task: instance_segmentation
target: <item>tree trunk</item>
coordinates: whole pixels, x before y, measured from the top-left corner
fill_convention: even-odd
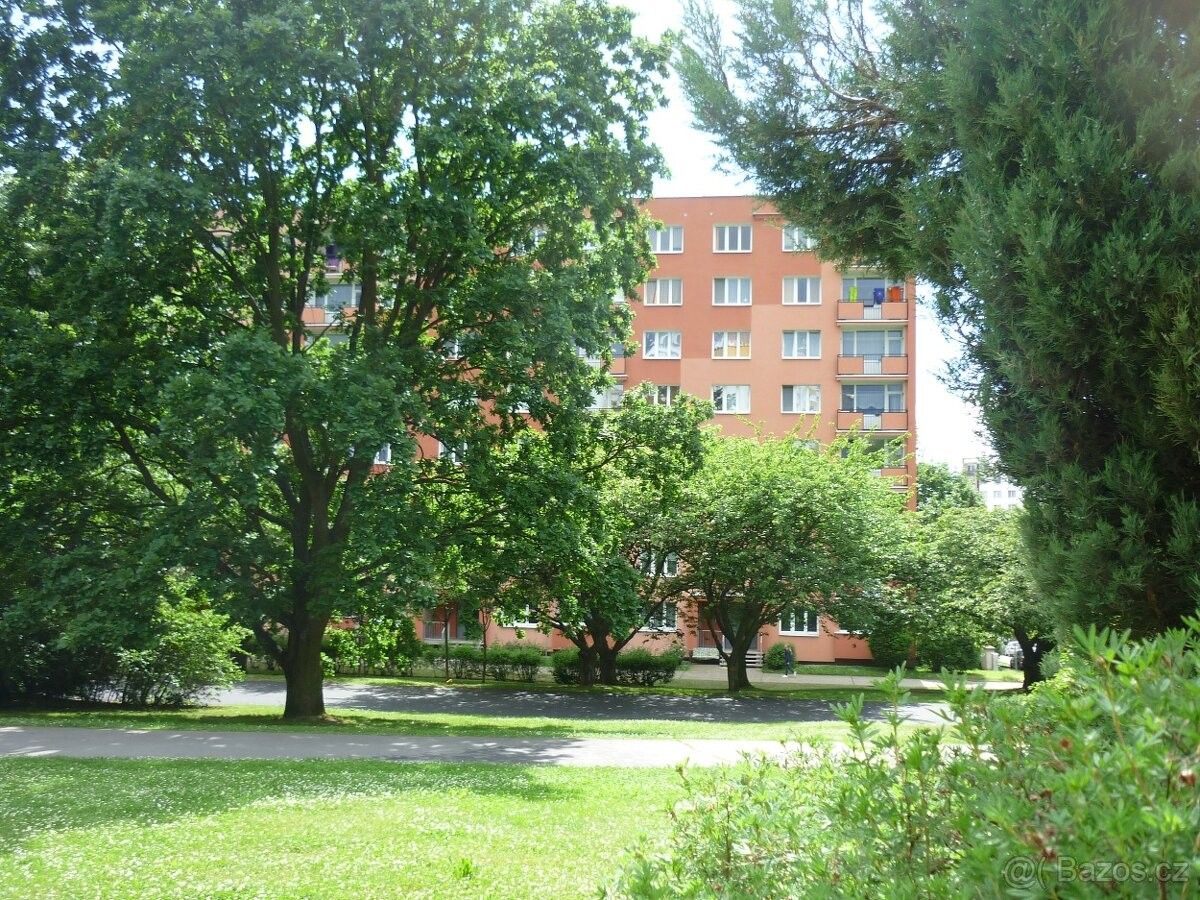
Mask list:
[[[281,661],[286,683],[285,720],[325,716],[323,696],[323,671],[321,655],[321,646],[327,622],[324,618],[306,617],[295,617]]]
[[[727,667],[728,691],[735,692],[751,687],[747,672],[746,657],[749,647],[745,645],[731,643],[731,649],[726,659]]]
[[[595,684],[596,678],[596,651],[594,647],[580,647],[580,684],[584,686],[591,686]]]
[[[1053,648],[1054,641],[1045,637],[1030,639],[1024,628],[1019,626],[1014,629],[1014,635],[1022,649],[1023,659],[1022,663],[1023,681],[1023,690],[1027,691],[1036,683],[1045,679],[1041,671],[1041,661],[1046,652]]]
[[[607,685],[617,685],[617,677],[616,662],[618,650],[605,645],[596,649],[599,669],[598,679],[600,683]]]

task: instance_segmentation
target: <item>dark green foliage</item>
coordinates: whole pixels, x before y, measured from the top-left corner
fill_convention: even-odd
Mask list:
[[[785,667],[785,651],[789,645],[782,642],[777,642],[769,647],[763,658],[763,670],[775,672],[782,671]]]
[[[935,672],[957,672],[978,667],[980,662],[978,640],[970,634],[960,630],[942,629],[923,639],[920,643],[919,659]]]
[[[486,677],[499,681],[512,680],[526,682],[534,682],[546,658],[541,649],[519,642],[487,647],[486,657],[482,647],[471,644],[452,645],[450,652],[450,663],[452,678],[459,680],[484,679],[484,667],[486,659]],[[440,667],[444,660],[441,647],[433,647],[427,659],[436,667]]]
[[[641,849],[627,868],[615,895],[645,897],[769,897],[894,898],[1048,896],[1141,898],[1189,896],[1198,876],[1195,838],[1200,832],[1196,747],[1200,745],[1200,623],[1139,645],[1122,636],[1077,632],[1073,666],[1027,696],[994,700],[958,687],[948,694],[955,724],[904,736],[901,707],[907,700],[894,673],[883,681],[894,705],[883,725],[862,718],[862,698],[839,711],[852,728],[852,754],[841,748],[810,750],[784,764],[763,758],[733,768],[683,772],[688,799],[677,807],[671,832]]]
[[[716,18],[694,7],[680,68],[697,116],[790,219],[813,231],[828,259],[879,264],[892,274],[915,273],[934,286],[941,319],[965,341],[959,385],[980,407],[1003,471],[1025,487],[1028,541],[1035,580],[1060,623],[1110,623],[1145,635],[1177,624],[1197,607],[1200,589],[1194,566],[1200,550],[1200,285],[1195,275],[1200,235],[1200,5],[1178,0],[919,0],[873,4],[862,2],[767,3],[742,1],[739,48],[723,46]]]
[[[635,198],[649,193],[660,158],[646,137],[645,116],[659,104],[666,51],[631,35],[631,14],[599,0],[387,0],[129,3],[92,0],[68,6],[5,4],[1,28],[6,103],[0,105],[0,192],[0,485],[31,481],[39,510],[97,503],[102,515],[50,522],[61,561],[82,544],[96,555],[126,553],[135,566],[101,568],[146,578],[129,617],[148,614],[160,594],[152,575],[180,567],[254,633],[288,678],[287,716],[321,715],[321,645],[327,623],[361,613],[392,615],[433,600],[444,556],[473,550],[472,530],[495,525],[505,510],[493,503],[483,518],[458,516],[463,496],[498,493],[492,457],[530,424],[522,409],[558,443],[569,446],[594,390],[609,380],[577,351],[607,359],[628,326],[628,310],[612,296],[632,293],[650,260]],[[305,331],[306,303],[327,293],[325,250],[335,246],[357,291],[357,312]],[[465,449],[461,461],[416,453],[415,434]],[[385,444],[391,446],[391,469],[377,472],[372,459]],[[75,589],[65,572],[50,593]]]
[[[657,653],[641,648],[620,652],[615,658],[616,684],[650,686],[667,683],[672,680],[683,659],[682,652],[675,650]],[[584,679],[578,648],[567,648],[551,654],[551,664],[554,680],[560,684],[585,684],[591,682]]]
[[[902,665],[913,666],[917,665],[916,640],[905,624],[895,619],[881,621],[870,634],[868,643],[875,662],[888,668],[894,668]]]
[[[397,674],[404,675],[411,674],[413,664],[421,655],[424,648],[417,638],[412,620],[407,617],[395,619],[373,617],[357,622],[351,627],[334,627],[327,630],[322,649],[334,662],[337,672],[341,674]]]

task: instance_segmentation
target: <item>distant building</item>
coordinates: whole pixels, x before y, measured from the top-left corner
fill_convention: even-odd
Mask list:
[[[962,473],[973,480],[987,509],[1010,509],[1023,506],[1023,490],[1003,476],[990,471],[990,467],[982,466],[978,460],[963,460]]]

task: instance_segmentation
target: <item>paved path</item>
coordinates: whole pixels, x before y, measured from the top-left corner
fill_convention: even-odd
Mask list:
[[[355,684],[335,681],[324,684],[326,708],[342,708],[392,712],[445,713],[515,717],[547,717],[592,720],[616,720],[641,719],[733,723],[836,722],[830,701],[756,697],[706,696],[680,696],[610,692],[558,692],[543,689],[497,688]],[[252,705],[283,706],[285,695],[282,680],[250,679],[208,701],[215,705]],[[944,705],[921,703],[902,708],[907,722],[941,724],[945,721],[938,713]],[[868,702],[863,707],[867,718],[880,719],[887,707],[881,702]]]
[[[779,742],[743,740],[601,739],[479,739],[455,737],[401,737],[386,735],[357,735],[275,731],[270,733],[257,732],[185,731],[10,726],[0,728],[0,757],[147,758],[231,759],[376,759],[403,762],[487,762],[590,766],[646,767],[673,766],[683,763],[706,766],[734,763],[745,753],[781,754],[785,746]]]

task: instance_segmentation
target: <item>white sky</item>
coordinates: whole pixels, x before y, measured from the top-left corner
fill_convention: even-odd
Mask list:
[[[957,348],[941,332],[931,308],[922,302],[917,311],[917,357],[916,390],[918,457],[924,461],[946,462],[957,468],[964,458],[975,458],[987,452],[987,441],[979,435],[983,429],[974,409],[946,389],[938,379],[949,361],[957,356]],[[692,127],[690,112],[676,78],[667,83],[668,106],[650,116],[650,134],[663,154],[671,174],[657,180],[655,194],[663,196],[730,195],[754,193],[754,185],[740,172],[719,172],[716,146],[706,134]],[[637,12],[635,28],[640,35],[658,38],[666,29],[682,29],[683,0],[613,0]],[[732,5],[728,0],[718,0],[718,7],[727,13]]]

